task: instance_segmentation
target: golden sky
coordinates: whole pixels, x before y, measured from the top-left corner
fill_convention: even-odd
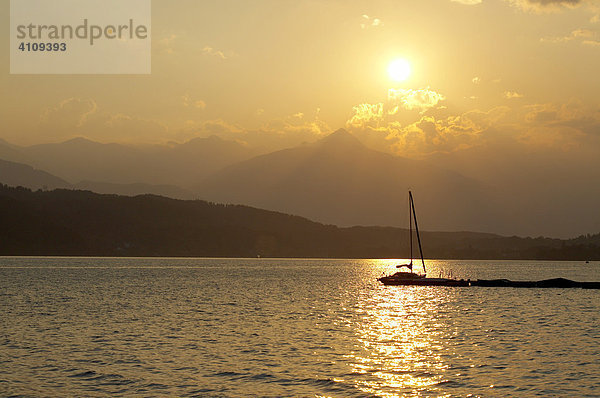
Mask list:
[[[3,122],[0,138],[22,145],[62,141],[79,135],[101,142],[160,143],[214,134],[274,149],[310,141],[344,126],[372,147],[410,157],[463,149],[486,142],[511,141],[534,145],[564,148],[599,146],[600,134],[600,2],[591,0],[421,0],[417,1],[279,0],[236,1],[158,0],[152,1],[152,74],[147,76],[89,75],[9,75],[9,38],[6,28],[1,35],[0,118]],[[398,58],[409,62],[412,74],[402,82],[393,81],[388,72],[389,64]],[[9,1],[1,0],[0,12],[3,27],[9,23]]]

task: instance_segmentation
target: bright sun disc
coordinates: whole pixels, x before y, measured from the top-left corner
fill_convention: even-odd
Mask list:
[[[407,60],[403,59],[396,59],[389,64],[388,71],[389,76],[392,80],[400,82],[406,80],[410,76],[411,70],[410,65]]]

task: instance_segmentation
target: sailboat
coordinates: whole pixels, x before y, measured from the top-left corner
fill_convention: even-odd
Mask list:
[[[425,266],[422,248],[418,225],[412,192],[409,190],[408,194],[409,214],[409,235],[410,257],[410,264],[397,265],[396,267],[400,269],[406,267],[411,271],[409,273],[401,272],[403,274],[412,274],[423,277],[426,276],[426,268]],[[414,274],[413,271],[413,218],[414,220],[415,230],[417,238],[420,256],[423,268],[423,275]]]
[[[397,265],[396,267],[401,269],[407,267],[410,272],[399,271],[391,275],[378,278],[378,280],[385,285],[416,286],[438,286],[461,287],[473,286],[490,287],[533,288],[569,288],[600,289],[600,282],[578,282],[562,278],[557,278],[538,281],[513,281],[506,279],[484,280],[479,279],[474,281],[461,279],[433,278],[426,277],[426,270],[416,215],[413,196],[411,191],[409,191],[409,227],[410,261],[408,264]],[[418,274],[413,272],[413,219],[414,221],[414,229],[416,234],[421,262],[423,267],[423,274]]]
[[[407,267],[410,272],[400,271],[388,276],[387,275],[377,279],[385,285],[426,285],[424,286],[439,285],[449,286],[461,282],[453,279],[437,278],[426,278],[427,269],[425,265],[415,208],[412,192],[409,190],[408,194],[409,212],[409,232],[410,262],[407,264],[397,265],[396,267],[400,269]],[[413,219],[414,221],[414,230],[416,234],[421,262],[423,269],[423,274],[413,273],[413,239]]]

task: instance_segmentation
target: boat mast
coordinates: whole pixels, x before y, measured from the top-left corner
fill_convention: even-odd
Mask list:
[[[423,268],[426,275],[426,270],[423,255],[420,237],[418,227],[415,208],[412,193],[413,192],[409,191],[409,199],[410,205],[412,209],[412,216],[414,217],[415,227],[420,252]],[[412,231],[411,233],[411,265],[412,263]]]
[[[413,257],[413,243],[412,222],[412,208],[410,190],[409,192],[409,221],[409,232],[410,252],[410,269],[412,273]]]

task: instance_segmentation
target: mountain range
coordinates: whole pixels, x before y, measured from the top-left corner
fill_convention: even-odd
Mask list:
[[[344,130],[338,131],[317,142],[256,157],[230,166],[205,179],[195,190],[201,193],[202,198],[216,202],[237,203],[289,213],[340,226],[365,225],[404,226],[408,224],[407,193],[409,189],[413,190],[417,199],[417,208],[423,225],[432,226],[439,230],[483,230],[493,220],[498,220],[492,203],[494,198],[482,183],[454,172],[438,168],[424,161],[406,159],[369,149],[356,138]]]
[[[99,193],[114,194],[133,196],[143,194],[152,194],[181,199],[193,199],[197,196],[192,192],[173,185],[156,185],[141,183],[123,184],[88,181],[81,181],[75,184],[72,184],[63,179],[46,172],[21,163],[11,162],[0,159],[0,182],[10,186],[19,186],[36,190],[52,190],[58,188],[80,190],[87,190]]]
[[[72,183],[83,181],[95,181],[116,184],[131,184],[142,183],[146,184],[173,185],[185,188],[194,184],[223,167],[255,156],[257,151],[237,142],[224,140],[214,136],[203,138],[196,138],[181,144],[161,145],[138,147],[112,143],[108,144],[99,143],[83,138],[76,138],[60,143],[42,144],[25,147],[14,146],[0,140],[0,159],[26,164],[60,177]]]
[[[420,226],[424,229],[443,231],[475,231],[499,233],[506,235],[570,237],[600,231],[600,214],[597,210],[600,193],[600,171],[584,166],[590,159],[547,158],[519,152],[502,151],[502,157],[491,149],[478,147],[447,154],[436,154],[421,160],[409,159],[370,149],[345,130],[339,130],[315,142],[264,154],[243,144],[215,137],[199,138],[180,144],[135,147],[119,144],[101,144],[80,137],[61,143],[23,147],[0,141],[0,183],[37,189],[69,188],[134,196],[147,193],[182,199],[201,199],[223,203],[242,204],[302,216],[316,221],[340,226],[369,225],[406,227],[408,223],[407,192],[411,188],[415,197]]]

